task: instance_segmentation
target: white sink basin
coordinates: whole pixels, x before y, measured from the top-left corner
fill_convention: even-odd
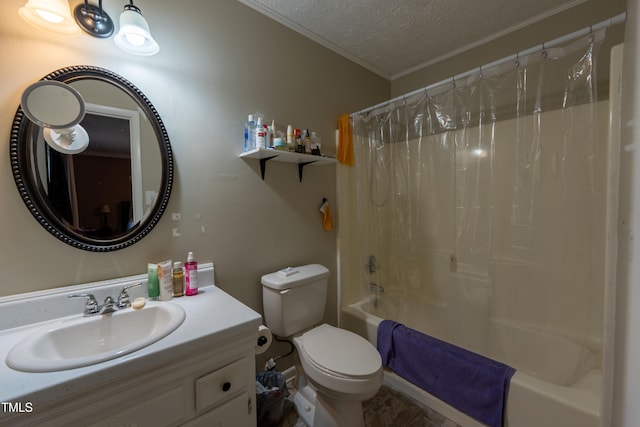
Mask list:
[[[137,310],[129,308],[111,314],[54,321],[28,335],[14,346],[7,355],[6,361],[8,366],[19,371],[32,372],[51,372],[87,366],[113,359],[127,354],[152,344],[168,335],[181,325],[185,318],[185,311],[181,306],[167,302],[151,302],[141,309]]]

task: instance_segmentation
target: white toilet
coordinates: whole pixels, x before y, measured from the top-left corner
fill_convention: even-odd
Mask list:
[[[380,356],[374,346],[357,334],[325,324],[321,324],[324,312],[329,270],[320,264],[312,264],[283,270],[262,276],[265,322],[274,334],[281,337],[292,337],[303,373],[298,366],[298,392],[293,396],[297,411],[304,423],[311,427],[364,427],[362,401],[374,396],[382,385],[383,373]]]

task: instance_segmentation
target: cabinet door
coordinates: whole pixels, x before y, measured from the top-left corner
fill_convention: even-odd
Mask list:
[[[250,427],[256,425],[255,411],[253,409],[254,402],[249,400],[250,398],[248,393],[244,392],[239,396],[212,410],[184,425],[184,427]]]
[[[185,388],[181,385],[163,392],[158,395],[138,403],[128,406],[123,403],[122,408],[110,413],[105,412],[99,413],[93,412],[91,418],[100,418],[100,420],[92,424],[88,422],[84,425],[90,425],[90,427],[137,426],[152,426],[157,427],[178,425],[178,423],[186,418],[186,412],[183,397],[185,393]],[[135,401],[136,397],[131,396],[131,401]]]

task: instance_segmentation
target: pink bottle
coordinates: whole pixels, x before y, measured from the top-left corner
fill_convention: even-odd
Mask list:
[[[188,253],[187,261],[184,265],[185,273],[185,294],[188,296],[198,295],[198,267],[197,262],[194,258],[193,251]]]

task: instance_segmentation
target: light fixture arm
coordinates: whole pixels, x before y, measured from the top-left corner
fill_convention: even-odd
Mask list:
[[[81,13],[86,16],[87,15],[92,19],[97,21],[98,20],[105,22],[108,20],[108,16],[104,15],[102,5],[102,0],[99,0],[99,5],[97,10],[94,6],[92,9],[89,5],[88,0],[84,0],[84,8],[81,9]]]
[[[114,33],[114,26],[113,22],[107,13],[103,9],[102,4],[102,0],[99,0],[98,7],[89,4],[88,0],[84,0],[84,4],[78,4],[74,10],[74,17],[80,28],[90,35],[101,38],[108,38]]]
[[[129,4],[125,4],[124,9],[125,10],[132,10],[136,12],[141,14],[141,10],[136,6],[134,4],[133,0],[130,0],[130,2]]]

